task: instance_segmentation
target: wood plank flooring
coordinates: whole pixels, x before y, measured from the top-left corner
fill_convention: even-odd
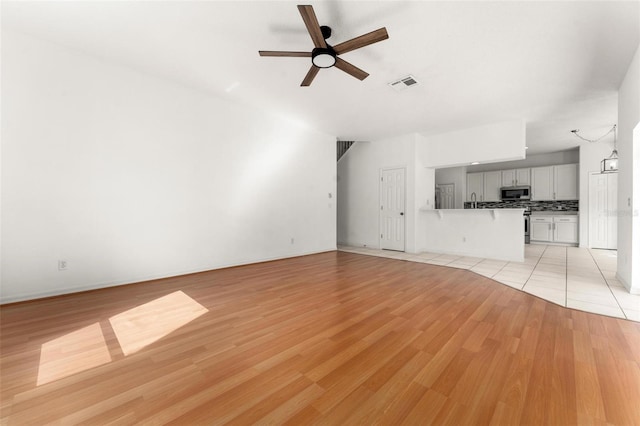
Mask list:
[[[604,424],[627,425],[640,424],[640,324],[564,308],[500,284],[469,271],[342,252],[330,252],[4,306],[0,307],[1,424],[291,424],[462,424],[535,425]]]

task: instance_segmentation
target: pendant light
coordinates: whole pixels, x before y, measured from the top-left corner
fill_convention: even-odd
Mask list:
[[[610,156],[602,160],[600,165],[600,169],[601,173],[612,173],[618,171],[618,155],[617,148],[616,131],[617,125],[614,124],[612,128],[606,133],[600,137],[592,140],[585,138],[578,134],[579,130],[570,130],[574,135],[579,138],[590,143],[595,143],[599,141],[609,134],[613,132],[614,136],[614,148]]]

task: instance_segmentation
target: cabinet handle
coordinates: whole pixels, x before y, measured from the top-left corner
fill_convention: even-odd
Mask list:
[[[556,194],[554,191],[553,196],[554,201],[556,198]]]

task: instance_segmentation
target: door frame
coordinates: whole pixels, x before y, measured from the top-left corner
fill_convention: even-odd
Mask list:
[[[383,173],[387,171],[398,170],[403,170],[403,175],[404,179],[403,186],[403,213],[404,211],[403,219],[404,223],[403,230],[403,246],[402,250],[383,249],[388,250],[402,252],[406,252],[407,228],[407,211],[406,207],[407,203],[407,198],[406,196],[407,192],[406,188],[407,176],[407,166],[397,166],[395,167],[384,167],[379,169],[379,189],[378,216],[379,220],[377,233],[380,235],[382,230],[382,215],[383,185]],[[378,237],[378,248],[382,250],[382,241],[380,237]]]

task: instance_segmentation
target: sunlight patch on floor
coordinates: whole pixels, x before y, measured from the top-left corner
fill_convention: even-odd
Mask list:
[[[135,353],[206,313],[207,309],[180,290],[111,317],[109,321],[125,356]],[[108,345],[103,334],[100,322],[97,322],[42,344],[40,354],[37,382],[38,386],[58,380],[108,363],[112,361]]]
[[[38,386],[105,364],[111,362],[111,357],[100,324],[96,322],[88,326],[50,341],[43,344],[41,348],[37,382]]]
[[[124,355],[130,355],[151,344],[206,313],[208,310],[180,290],[114,316],[109,319],[111,325],[115,333]]]

